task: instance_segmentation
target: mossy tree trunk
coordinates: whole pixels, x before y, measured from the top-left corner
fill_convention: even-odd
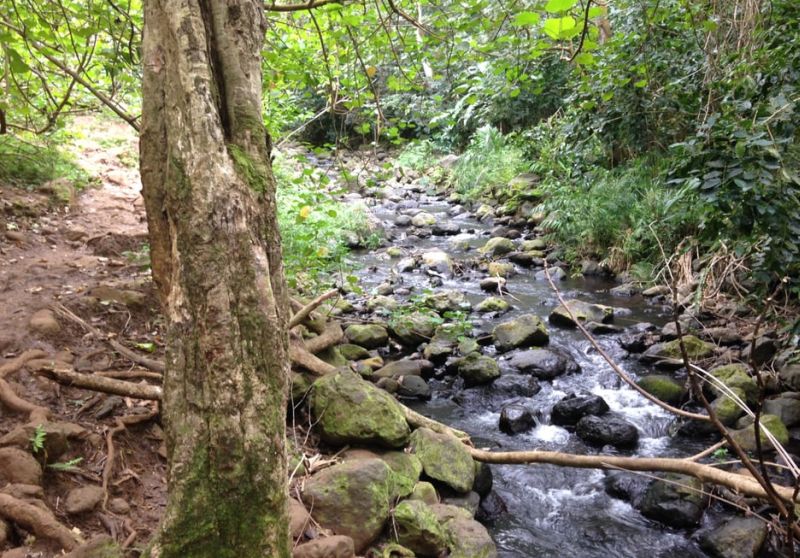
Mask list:
[[[256,0],[145,0],[143,111],[140,149],[143,188],[148,217],[152,268],[167,323],[167,350],[163,410],[168,452],[168,505],[150,555],[163,557],[289,557],[284,425],[288,371],[288,305],[275,212],[275,190],[269,155],[269,139],[261,120],[261,51],[264,35],[263,4]]]

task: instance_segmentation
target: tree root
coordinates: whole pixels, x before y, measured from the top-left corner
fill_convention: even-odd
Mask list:
[[[295,312],[289,322],[288,329],[291,329],[299,325],[309,317],[312,312],[324,302],[338,294],[338,290],[331,290],[319,296]]]
[[[61,384],[79,387],[110,394],[125,396],[137,399],[152,400],[161,400],[162,387],[141,383],[136,383],[99,376],[84,374],[62,368],[50,363],[49,365],[41,364],[33,368],[32,372],[40,374]]]
[[[51,512],[9,495],[0,493],[0,516],[33,532],[36,536],[56,541],[66,550],[73,550],[80,542],[70,529],[60,523]]]
[[[290,343],[289,352],[292,363],[305,369],[317,376],[322,376],[337,372],[337,368],[323,361],[315,356],[305,348],[296,343]]]
[[[4,377],[17,371],[30,361],[47,356],[42,350],[32,350],[25,352],[16,358],[0,367],[0,401],[13,412],[28,413],[30,422],[41,423],[46,422],[50,415],[50,410],[46,408],[34,404],[18,396],[14,390]]]
[[[114,435],[127,429],[128,426],[137,424],[148,421],[154,418],[158,415],[158,411],[152,411],[151,413],[139,415],[130,415],[116,418],[116,425],[106,433],[107,454],[102,476],[102,486],[104,493],[102,508],[106,509],[107,502],[109,497],[108,488],[109,481],[113,470],[115,455],[115,448],[113,440]]]
[[[341,325],[337,322],[334,321],[329,323],[321,334],[305,340],[304,344],[307,351],[313,354],[315,354],[332,346],[338,343],[343,339],[344,335]]]
[[[470,447],[472,444],[470,437],[467,433],[450,427],[444,424],[429,418],[401,404],[401,407],[405,415],[406,420],[411,427],[418,428],[424,427],[439,433],[446,434],[453,436]]]

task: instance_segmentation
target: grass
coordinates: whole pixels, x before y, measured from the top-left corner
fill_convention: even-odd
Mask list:
[[[21,188],[34,189],[48,182],[58,179],[65,179],[71,182],[74,187],[79,190],[89,185],[93,179],[78,163],[74,155],[56,146],[54,140],[23,136],[2,135],[0,139],[0,182]]]
[[[475,198],[491,193],[492,189],[500,186],[504,186],[517,175],[528,170],[530,166],[526,160],[522,149],[496,129],[488,126],[484,126],[476,131],[466,150],[459,159],[453,170],[452,181],[457,192],[470,198]]]

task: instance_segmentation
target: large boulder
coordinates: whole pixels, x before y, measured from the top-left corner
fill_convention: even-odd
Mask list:
[[[355,552],[360,554],[380,534],[389,515],[393,487],[391,470],[382,459],[372,459],[349,460],[325,469],[305,481],[302,494],[302,499],[316,521],[337,534],[349,536],[353,539]]]
[[[576,426],[576,433],[581,439],[590,444],[600,446],[611,445],[618,448],[630,449],[636,447],[639,436],[638,431],[634,425],[621,418],[607,415],[601,416],[587,415],[580,419]]]
[[[660,400],[673,406],[680,405],[686,396],[687,391],[684,385],[673,378],[665,375],[654,374],[642,377],[636,383],[647,392]]]
[[[758,398],[759,389],[756,380],[749,373],[749,368],[743,364],[735,363],[714,368],[709,373],[728,388],[741,390],[745,397],[745,401],[749,404],[754,404]],[[723,392],[713,384],[709,384],[713,393],[719,395]]]
[[[692,477],[674,474],[668,474],[661,480],[654,481],[647,490],[640,504],[640,511],[644,516],[672,527],[682,528],[695,526],[699,523],[707,503],[707,497],[702,492],[702,482]]]
[[[507,238],[500,237],[496,237],[489,240],[479,251],[484,254],[491,257],[500,257],[514,251],[515,247],[513,241]]]
[[[711,526],[700,531],[697,536],[701,548],[713,558],[753,558],[758,555],[766,539],[767,533],[767,525],[763,519],[755,517],[735,517],[719,525]]]
[[[549,317],[549,321],[554,325],[566,327],[576,327],[577,323],[585,324],[589,322],[608,323],[612,321],[614,316],[614,311],[612,307],[590,303],[575,299],[565,301],[565,305],[560,305],[553,310]]]
[[[484,526],[470,517],[458,516],[444,522],[444,528],[451,542],[449,558],[497,558],[498,554],[495,544]]]
[[[788,443],[789,439],[789,434],[786,427],[777,416],[767,414],[760,416],[760,422],[762,429],[766,428],[776,439],[780,444],[784,445]],[[729,432],[733,438],[744,450],[753,452],[757,450],[755,433],[751,418],[750,418],[750,423],[743,427]],[[773,446],[762,431],[759,437],[761,442],[762,450],[767,451],[773,450]]]
[[[437,326],[441,319],[438,315],[432,312],[414,312],[407,315],[397,317],[390,322],[390,330],[393,336],[400,340],[404,345],[415,346],[430,339],[434,334]]]
[[[344,452],[342,456],[345,461],[369,459],[380,459],[385,462],[391,471],[391,498],[406,497],[411,494],[419,479],[422,472],[422,464],[416,455],[400,451],[376,451],[364,449],[351,449]]]
[[[400,447],[406,444],[409,434],[409,427],[399,403],[387,393],[349,372],[343,372],[336,374],[330,374],[315,381],[313,386],[310,406],[317,423],[315,427],[323,441],[332,444],[346,444],[351,443],[364,444],[375,443],[390,447]]]
[[[742,415],[746,412],[735,400],[727,395],[720,395],[710,404],[720,422],[727,426],[733,426]],[[731,388],[734,395],[744,401],[746,396],[740,388]]]
[[[308,542],[299,545],[292,550],[292,558],[356,558],[354,543],[353,538],[343,535],[335,535],[333,536],[318,538]]]
[[[800,363],[792,363],[781,366],[778,372],[779,378],[783,384],[785,384],[790,389],[794,391],[800,391]]]
[[[475,477],[475,465],[468,450],[461,441],[450,435],[438,433],[426,428],[419,428],[411,434],[410,447],[422,463],[425,474],[432,479],[442,482],[458,492],[464,493],[472,489]]]
[[[393,516],[399,543],[421,556],[437,557],[446,554],[450,542],[447,534],[435,514],[427,504],[419,500],[405,500],[396,506]]]
[[[345,331],[345,337],[352,343],[368,349],[373,349],[385,345],[388,340],[388,333],[385,327],[377,324],[355,324],[347,327]]]
[[[549,349],[534,349],[516,353],[508,361],[509,365],[521,372],[530,374],[539,379],[549,380],[566,373],[574,373],[580,371],[580,367],[572,358]]]
[[[549,341],[549,335],[546,327],[544,323],[539,317],[532,314],[526,314],[519,317],[500,324],[495,327],[493,331],[494,343],[498,351],[504,352],[515,348],[546,345]]]
[[[556,425],[567,426],[576,425],[580,419],[586,416],[591,415],[597,416],[605,414],[609,411],[609,406],[600,396],[594,395],[581,395],[569,394],[553,406],[551,413],[551,422]]]
[[[456,365],[459,375],[463,378],[465,387],[472,387],[489,383],[500,376],[500,372],[498,364],[493,358],[474,352],[457,360]]]
[[[533,376],[506,373],[492,383],[491,393],[503,398],[528,397],[532,397],[541,391],[541,386],[537,380]]]

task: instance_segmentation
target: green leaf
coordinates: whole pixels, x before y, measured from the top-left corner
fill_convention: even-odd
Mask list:
[[[156,346],[154,343],[150,342],[141,342],[143,343],[139,343],[135,344],[135,347],[141,350],[152,353],[156,350]]]
[[[29,66],[17,51],[9,47],[7,50],[10,68],[13,73],[22,74],[27,73],[31,70]]]
[[[551,38],[556,40],[566,38],[570,35],[570,32],[576,28],[576,21],[571,15],[559,18],[550,18],[545,21],[544,26],[544,32]]]
[[[550,13],[557,13],[565,11],[571,9],[577,2],[577,0],[549,0],[545,6],[545,10]]]
[[[634,84],[635,87],[639,88],[643,88],[647,86],[648,82],[648,80],[646,79],[641,79],[643,80],[636,81]]]
[[[533,12],[528,11],[524,11],[517,14],[514,19],[513,25],[518,26],[524,26],[537,24],[541,18],[540,14]]]
[[[574,58],[575,62],[581,65],[588,66],[592,66],[595,62],[595,57],[590,53],[585,52],[581,52]]]

